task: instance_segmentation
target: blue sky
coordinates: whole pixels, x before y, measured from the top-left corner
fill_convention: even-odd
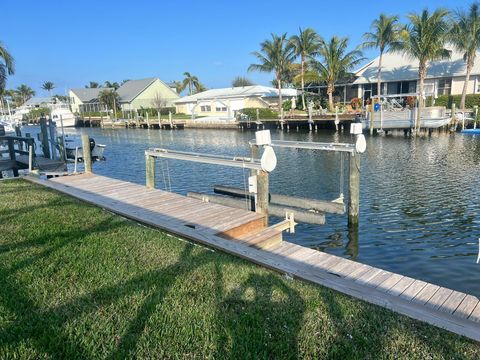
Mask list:
[[[245,75],[256,83],[267,85],[274,76],[260,73],[247,73],[248,65],[255,61],[250,52],[257,50],[259,43],[269,36],[271,32],[292,34],[298,32],[298,28],[313,27],[326,39],[334,35],[349,36],[352,48],[360,43],[362,34],[369,29],[371,21],[382,12],[401,15],[403,22],[407,13],[419,11],[426,7],[433,9],[439,5],[451,9],[466,8],[471,1],[442,0],[442,2],[430,0],[374,1],[253,1],[249,0],[237,1],[154,1],[138,0],[96,1],[86,0],[74,1],[29,0],[25,1],[9,1],[1,5],[0,39],[16,59],[16,74],[9,79],[6,87],[11,88],[26,83],[41,94],[40,85],[45,81],[53,81],[56,85],[55,93],[63,94],[67,88],[82,87],[90,81],[104,82],[157,76],[166,81],[181,80],[184,72],[188,71],[197,76],[208,88],[229,86],[236,75]],[[377,55],[373,49],[365,52],[366,57],[371,58]]]

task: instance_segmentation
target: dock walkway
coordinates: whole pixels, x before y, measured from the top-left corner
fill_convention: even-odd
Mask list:
[[[465,336],[480,341],[480,302],[477,297],[339,257],[281,240],[281,232],[274,226],[268,228],[263,225],[263,217],[259,214],[209,203],[156,189],[148,189],[143,186],[92,174],[84,174],[43,180],[33,177],[26,177],[30,181],[59,191],[126,217],[167,231],[189,239],[243,258],[265,267],[336,290],[349,295]]]

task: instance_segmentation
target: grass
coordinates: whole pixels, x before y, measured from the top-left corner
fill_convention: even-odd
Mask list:
[[[145,227],[74,199],[20,180],[0,181],[0,359],[69,358],[236,358],[249,359],[310,358],[361,359],[384,358],[451,359],[460,358],[480,359],[480,345],[464,338],[352,298],[328,289],[288,278],[229,255],[192,244],[154,229]]]

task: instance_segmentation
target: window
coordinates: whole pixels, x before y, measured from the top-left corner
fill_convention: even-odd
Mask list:
[[[438,95],[450,95],[451,91],[452,78],[448,78],[446,79],[440,79],[438,82]]]
[[[227,107],[216,107],[216,112],[225,112],[227,111]]]
[[[201,112],[210,112],[211,110],[211,106],[209,105],[202,105],[201,108]]]

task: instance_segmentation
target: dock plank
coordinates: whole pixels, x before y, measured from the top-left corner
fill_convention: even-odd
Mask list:
[[[146,208],[141,203],[131,204],[115,195],[105,196],[92,190],[88,191],[67,181],[59,182],[28,178],[28,180],[59,191],[87,202],[104,208],[136,221],[165,230],[177,235],[249,260],[262,266],[330,288],[369,302],[385,307],[411,317],[480,341],[480,304],[465,294],[440,287],[425,304],[410,300],[415,298],[424,300],[433,290],[435,286],[427,283],[367,265],[353,262],[339,257],[286,242],[275,244],[266,250],[258,249],[217,236],[203,228],[191,228],[183,221],[173,218],[168,210],[160,212],[156,210],[155,201],[148,200]],[[133,184],[131,198],[134,202],[135,192],[146,194],[145,187]],[[161,199],[162,190],[149,190],[149,195]],[[248,218],[262,219],[258,214],[248,213]],[[199,201],[198,206],[204,207],[204,203]],[[229,207],[223,207],[227,213]],[[184,216],[190,212],[183,212]]]

